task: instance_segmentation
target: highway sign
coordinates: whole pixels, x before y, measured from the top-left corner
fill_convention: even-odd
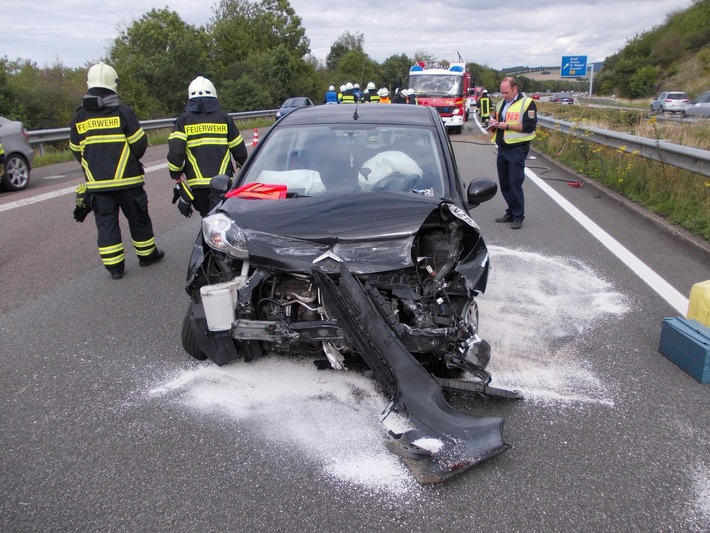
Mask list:
[[[562,56],[561,69],[560,73],[561,77],[586,77],[587,67],[587,56]]]

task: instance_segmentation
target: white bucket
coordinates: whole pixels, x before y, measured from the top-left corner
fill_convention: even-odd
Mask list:
[[[237,291],[246,281],[246,276],[240,276],[231,281],[200,287],[200,292],[208,328],[211,331],[225,331],[230,330],[235,320],[235,308],[237,300]]]

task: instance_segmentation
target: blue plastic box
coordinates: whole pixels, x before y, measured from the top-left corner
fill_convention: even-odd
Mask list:
[[[681,317],[664,318],[660,338],[659,352],[665,356],[700,383],[710,383],[710,328],[695,320]]]

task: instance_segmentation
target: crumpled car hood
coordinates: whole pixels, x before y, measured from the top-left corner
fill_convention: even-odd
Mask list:
[[[219,209],[229,215],[246,234],[251,262],[274,268],[292,270],[308,273],[316,263],[325,272],[338,270],[338,262],[345,262],[351,271],[357,273],[373,273],[412,266],[411,250],[414,237],[426,219],[441,204],[442,200],[411,193],[382,192],[323,197],[264,200],[228,199]]]
[[[300,239],[305,239],[324,243],[342,239],[349,240],[375,239],[386,237],[409,235],[415,233],[432,210],[436,209],[442,200],[411,193],[400,193],[385,192],[377,194],[370,193],[275,200],[253,200],[229,199],[219,209],[231,216],[242,229]]]

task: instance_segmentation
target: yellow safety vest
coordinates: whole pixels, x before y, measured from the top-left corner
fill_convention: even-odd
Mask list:
[[[506,111],[506,116],[504,122],[522,124],[523,122],[523,117],[533,100],[525,95],[511,104]],[[532,141],[535,137],[535,132],[529,133],[519,132],[505,129],[503,139],[506,144],[517,144]],[[497,105],[496,110],[496,116],[500,122],[501,113],[505,100],[501,100]],[[497,135],[493,135],[491,141],[494,144]]]

